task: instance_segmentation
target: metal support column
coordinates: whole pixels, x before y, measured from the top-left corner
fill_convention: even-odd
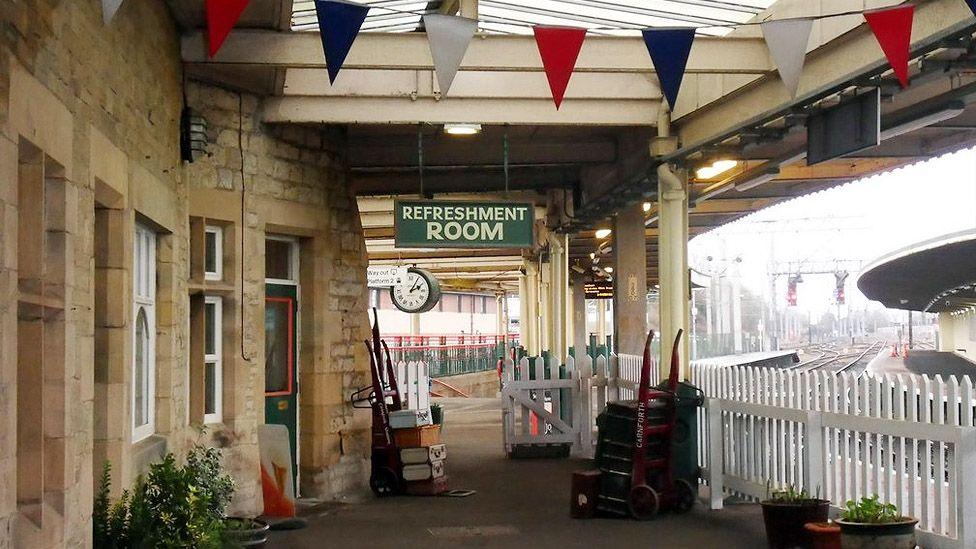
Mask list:
[[[540,348],[538,336],[539,314],[539,301],[538,297],[539,281],[538,267],[534,260],[524,260],[524,268],[526,272],[524,279],[524,290],[520,296],[521,307],[520,316],[520,328],[522,336],[522,344],[530,356],[539,356]],[[520,283],[520,289],[523,284]]]
[[[690,379],[690,348],[689,341],[690,297],[688,259],[688,184],[687,173],[682,170],[674,170],[667,164],[658,165],[659,220],[659,270],[660,284],[661,368],[664,376],[670,364],[672,344],[679,328],[684,330],[683,343],[679,349],[680,363],[680,377],[685,380]],[[670,120],[666,109],[661,109],[658,126],[659,137],[651,145],[651,153],[659,155],[669,152],[677,145],[676,140],[670,136]]]
[[[550,307],[548,317],[549,349],[555,361],[560,364],[564,363],[567,352],[567,326],[570,318],[569,313],[568,249],[568,235],[558,233],[550,233],[548,238],[550,252],[549,273],[549,301]]]

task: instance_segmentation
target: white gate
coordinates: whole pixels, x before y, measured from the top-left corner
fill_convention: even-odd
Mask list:
[[[425,362],[401,362],[396,365],[398,389],[402,398],[404,409],[410,409],[414,410],[430,408],[430,380],[428,366]]]
[[[505,452],[510,455],[517,445],[543,445],[563,443],[570,443],[574,454],[592,458],[595,448],[596,417],[604,410],[608,401],[635,399],[642,357],[627,355],[611,355],[610,360],[600,355],[595,362],[587,355],[578,360],[568,356],[564,371],[550,366],[550,378],[546,380],[546,363],[541,357],[522,358],[518,364],[506,359],[503,372],[502,402]],[[657,384],[658,376],[656,364],[652,364],[652,384]]]

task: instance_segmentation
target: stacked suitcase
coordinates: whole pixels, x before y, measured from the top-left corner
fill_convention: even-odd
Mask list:
[[[437,495],[448,490],[448,478],[445,470],[446,446],[440,442],[440,425],[431,425],[430,409],[392,412],[390,416],[391,424],[402,465],[401,476],[405,493],[412,495]]]
[[[598,511],[626,517],[629,513],[627,501],[632,482],[634,434],[636,430],[636,400],[608,403],[605,411],[598,418],[598,437],[595,459],[595,463],[600,473],[600,484],[596,507]],[[646,445],[647,464],[651,465],[663,459],[668,450],[661,441],[651,438]],[[647,412],[647,423],[652,426],[665,424],[668,403],[661,401],[654,401],[654,405]],[[660,468],[648,467],[649,484],[656,485],[654,476],[661,472]]]

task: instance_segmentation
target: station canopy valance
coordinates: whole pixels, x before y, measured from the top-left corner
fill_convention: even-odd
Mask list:
[[[638,35],[641,29],[649,27],[687,26],[698,27],[700,33],[705,35],[724,36],[733,30],[733,25],[749,21],[773,4],[775,0],[621,0],[611,2],[607,0],[479,0],[479,31],[506,34],[531,34],[531,25],[560,25],[586,28],[593,34],[618,35]],[[372,7],[362,29],[366,32],[401,32],[422,31],[421,15],[427,13],[439,13],[449,0],[418,1],[414,0],[375,0],[358,2]],[[314,0],[294,0],[292,30],[318,30]]]

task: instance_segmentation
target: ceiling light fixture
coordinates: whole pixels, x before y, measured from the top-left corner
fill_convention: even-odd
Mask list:
[[[444,132],[450,135],[458,135],[462,136],[469,135],[474,135],[479,133],[483,130],[480,124],[472,123],[444,123]]]
[[[710,165],[701,167],[696,170],[696,179],[712,179],[734,168],[738,165],[738,161],[734,160],[717,160]]]
[[[595,231],[595,237],[598,239],[603,239],[608,237],[612,232],[612,230],[607,228],[602,228]]]
[[[642,206],[643,210],[645,213],[650,211],[651,207],[652,206],[650,202],[644,202]]]
[[[614,268],[611,266],[606,266],[605,268],[604,266],[604,271],[608,273],[612,273],[614,272]]]

